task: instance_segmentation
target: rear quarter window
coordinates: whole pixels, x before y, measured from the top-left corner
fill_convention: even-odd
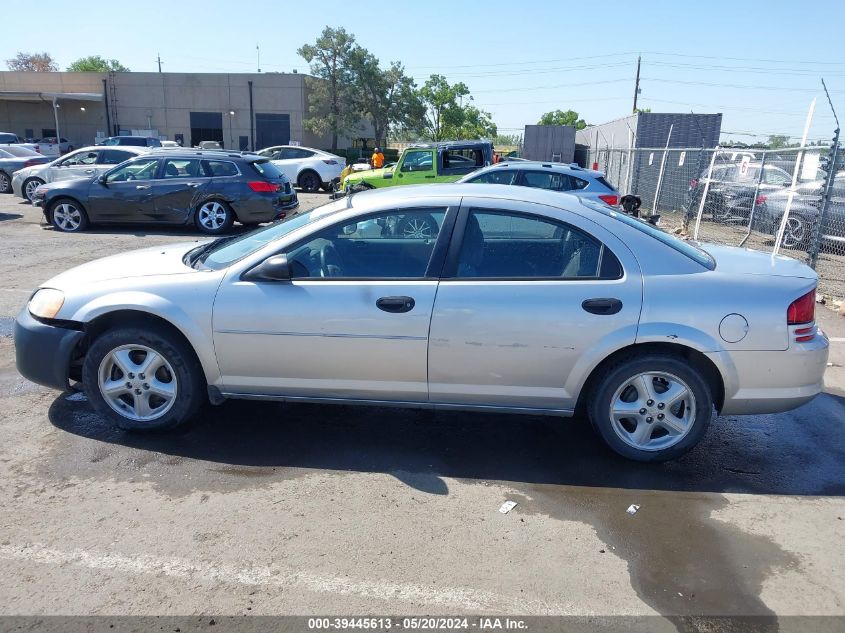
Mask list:
[[[239,172],[236,165],[229,161],[202,160],[203,172],[208,176],[215,177],[220,177],[237,176]]]

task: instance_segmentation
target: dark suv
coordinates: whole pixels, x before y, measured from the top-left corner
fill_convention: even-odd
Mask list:
[[[43,208],[46,220],[59,230],[67,232],[81,231],[89,224],[124,223],[153,223],[184,225],[192,223],[202,232],[215,235],[226,232],[236,220],[247,226],[283,218],[290,211],[298,207],[298,200],[289,180],[267,159],[256,154],[188,149],[184,150],[157,150],[134,158],[94,178],[59,181],[37,187],[32,197],[32,203]]]

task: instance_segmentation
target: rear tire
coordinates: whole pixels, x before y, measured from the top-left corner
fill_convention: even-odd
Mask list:
[[[32,196],[36,188],[44,184],[44,181],[38,178],[33,177],[24,181],[22,188],[22,192],[23,196],[27,201],[31,202]]]
[[[589,396],[588,413],[594,427],[613,451],[626,458],[644,462],[659,462],[677,458],[690,450],[701,440],[713,417],[714,411],[711,389],[702,375],[686,361],[676,356],[660,354],[647,354],[623,359],[607,368]]]
[[[308,170],[300,174],[298,178],[298,184],[303,191],[307,193],[316,193],[322,185],[321,179],[316,172]]]
[[[83,231],[88,227],[89,223],[87,214],[83,206],[76,201],[68,198],[61,198],[50,204],[49,216],[49,220],[54,229],[64,232],[75,233]]]
[[[0,171],[0,193],[12,193],[11,179],[9,175],[4,172]]]
[[[787,223],[782,240],[782,247],[790,249],[805,249],[808,245],[812,234],[811,225],[805,218],[795,215],[790,215],[787,219]],[[774,229],[775,238],[779,229],[779,222]]]
[[[174,428],[189,421],[207,399],[202,369],[192,349],[176,335],[165,328],[153,325],[148,327],[128,326],[106,331],[92,343],[83,362],[82,375],[85,393],[96,411],[114,425],[127,430],[155,431]]]
[[[195,224],[200,231],[209,235],[219,235],[228,231],[232,226],[235,219],[235,215],[230,206],[225,202],[218,200],[208,200],[200,205],[197,209],[195,215]]]

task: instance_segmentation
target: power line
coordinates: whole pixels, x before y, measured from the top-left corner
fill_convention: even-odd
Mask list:
[[[759,86],[743,84],[734,84],[691,81],[677,80],[654,78],[643,78],[642,81],[650,81],[664,83],[680,84],[698,86],[719,87],[723,87],[739,89],[749,89],[779,91],[802,92],[808,93],[813,92],[817,92],[818,88],[798,88],[779,86]]]

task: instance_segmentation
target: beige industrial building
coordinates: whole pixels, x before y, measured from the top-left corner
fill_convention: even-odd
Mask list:
[[[0,72],[0,131],[15,133],[24,138],[39,138],[59,134],[77,147],[93,143],[100,138],[122,134],[151,136],[177,141],[188,147],[205,140],[220,141],[226,149],[259,149],[267,146],[291,143],[326,149],[331,146],[330,136],[317,136],[304,128],[303,121],[308,115],[308,89],[303,74],[259,73],[251,74],[126,72],[120,73],[33,72]],[[338,147],[346,148],[356,144],[354,139],[340,138]],[[358,137],[372,137],[372,131],[363,124]]]

